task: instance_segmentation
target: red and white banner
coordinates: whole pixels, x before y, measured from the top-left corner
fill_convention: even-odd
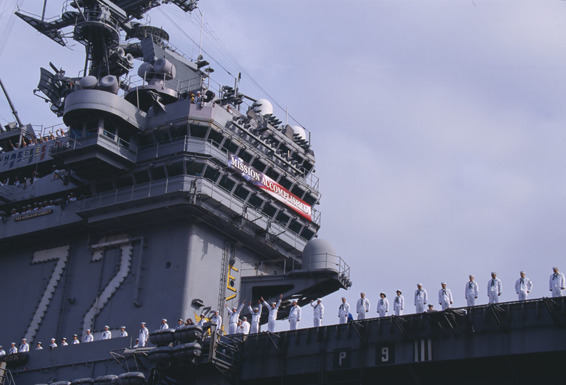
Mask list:
[[[312,210],[311,206],[292,193],[275,181],[261,172],[246,163],[240,158],[228,152],[228,165],[233,169],[240,171],[241,176],[266,192],[298,213],[302,216],[312,222]]]

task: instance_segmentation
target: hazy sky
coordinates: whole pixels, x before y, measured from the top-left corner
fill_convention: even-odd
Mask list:
[[[254,79],[279,104],[310,131],[317,161],[316,176],[320,177],[322,222],[320,237],[329,240],[351,267],[353,287],[323,299],[327,310],[325,324],[336,322],[339,299],[344,294],[353,306],[361,290],[372,300],[372,317],[380,290],[391,298],[397,288],[405,292],[406,313],[413,313],[412,296],[418,282],[422,282],[436,305],[441,280],[447,282],[455,297],[455,306],[465,306],[463,291],[468,274],[474,273],[480,286],[480,303],[487,303],[486,286],[491,271],[497,271],[503,282],[503,301],[517,299],[513,287],[521,269],[535,282],[531,298],[548,296],[548,280],[553,264],[566,271],[566,126],[566,2],[558,0],[364,0],[285,0],[200,0],[200,10],[205,14],[204,56],[219,61],[233,76],[242,71],[241,91],[255,97],[267,97],[254,86]],[[83,46],[61,48],[11,15],[16,1],[9,0],[0,5],[0,74],[24,122],[47,125],[59,122],[42,101],[31,94],[39,78],[39,66],[47,67],[50,60],[74,77],[83,65]],[[172,43],[192,58],[200,52],[185,35],[199,41],[200,17],[184,15],[178,8],[168,6],[150,13],[155,25],[168,25]],[[42,1],[19,1],[24,9],[40,14]],[[13,120],[6,102],[0,102],[0,124]],[[234,82],[221,66],[213,63],[218,78],[229,85]],[[305,311],[303,326],[311,326],[311,311]],[[224,46],[241,68],[217,49]],[[60,6],[53,1],[51,16],[59,15]]]

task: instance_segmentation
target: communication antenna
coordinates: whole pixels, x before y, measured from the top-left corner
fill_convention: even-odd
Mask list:
[[[12,111],[12,113],[14,116],[17,122],[20,127],[23,126],[22,122],[21,122],[16,109],[15,108],[8,94],[6,89],[3,84],[1,78],[0,80],[0,86],[2,89],[4,93]]]

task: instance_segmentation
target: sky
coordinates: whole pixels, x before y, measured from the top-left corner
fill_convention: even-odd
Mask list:
[[[233,77],[242,72],[241,91],[253,97],[266,98],[282,108],[275,114],[284,118],[284,109],[310,132],[317,163],[315,175],[320,179],[322,223],[319,237],[330,241],[351,268],[352,287],[323,298],[327,313],[323,324],[336,323],[340,297],[346,296],[352,307],[363,290],[372,303],[371,316],[375,316],[375,304],[382,290],[391,299],[398,288],[405,294],[406,314],[414,312],[412,297],[417,283],[423,283],[435,305],[442,280],[452,289],[456,307],[465,306],[464,287],[470,273],[475,275],[480,287],[479,304],[487,303],[486,284],[493,270],[503,281],[502,301],[515,301],[514,283],[523,269],[535,284],[530,298],[549,296],[548,279],[555,265],[566,271],[566,2],[559,0],[298,0],[276,1],[254,0],[199,0],[199,13],[188,16],[172,5],[150,12],[154,25],[166,25],[173,44],[190,57],[198,55],[200,49],[189,40],[200,41],[200,13],[204,14],[203,55],[213,63],[219,83],[233,84]],[[39,68],[52,62],[73,77],[83,68],[83,46],[60,47],[12,15],[16,2],[24,9],[40,15],[42,2],[7,0],[0,7],[0,75],[23,121],[47,126],[61,122],[33,92],[39,78]],[[6,101],[0,99],[0,124],[14,120]],[[311,326],[312,311],[304,309],[302,326]],[[52,1],[47,16],[58,16],[60,7]]]

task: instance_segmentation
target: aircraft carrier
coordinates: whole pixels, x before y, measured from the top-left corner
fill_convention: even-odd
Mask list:
[[[205,57],[186,58],[171,46],[168,31],[139,22],[153,8],[169,4],[191,13],[197,0],[86,0],[65,2],[61,15],[50,20],[18,10],[17,15],[55,44],[66,45],[70,39],[85,46],[85,64],[80,76],[71,76],[54,64],[42,69],[36,95],[48,101],[52,112],[63,119],[61,126],[39,131],[19,120],[3,127],[0,137],[1,283],[25,276],[26,283],[4,291],[0,316],[0,341],[29,341],[32,351],[0,356],[0,384],[331,384],[531,383],[538,379],[560,383],[558,361],[565,358],[566,305],[562,297],[439,312],[373,319],[287,332],[228,336],[209,321],[214,311],[237,305],[245,300],[255,304],[262,296],[269,301],[284,296],[278,319],[288,318],[291,300],[304,305],[315,299],[351,286],[349,267],[328,242],[316,237],[322,220],[317,208],[320,198],[310,131],[276,116],[271,102],[242,93],[237,82],[211,89],[209,79],[213,70]],[[76,334],[82,342],[89,329],[95,341],[48,349],[48,340]],[[179,318],[203,323],[153,332],[165,316],[173,327]],[[142,320],[152,331],[148,346],[135,345]],[[104,325],[109,325],[114,338],[101,341]],[[130,336],[119,338],[120,326],[125,326]],[[38,341],[43,341],[44,350],[33,350]]]

